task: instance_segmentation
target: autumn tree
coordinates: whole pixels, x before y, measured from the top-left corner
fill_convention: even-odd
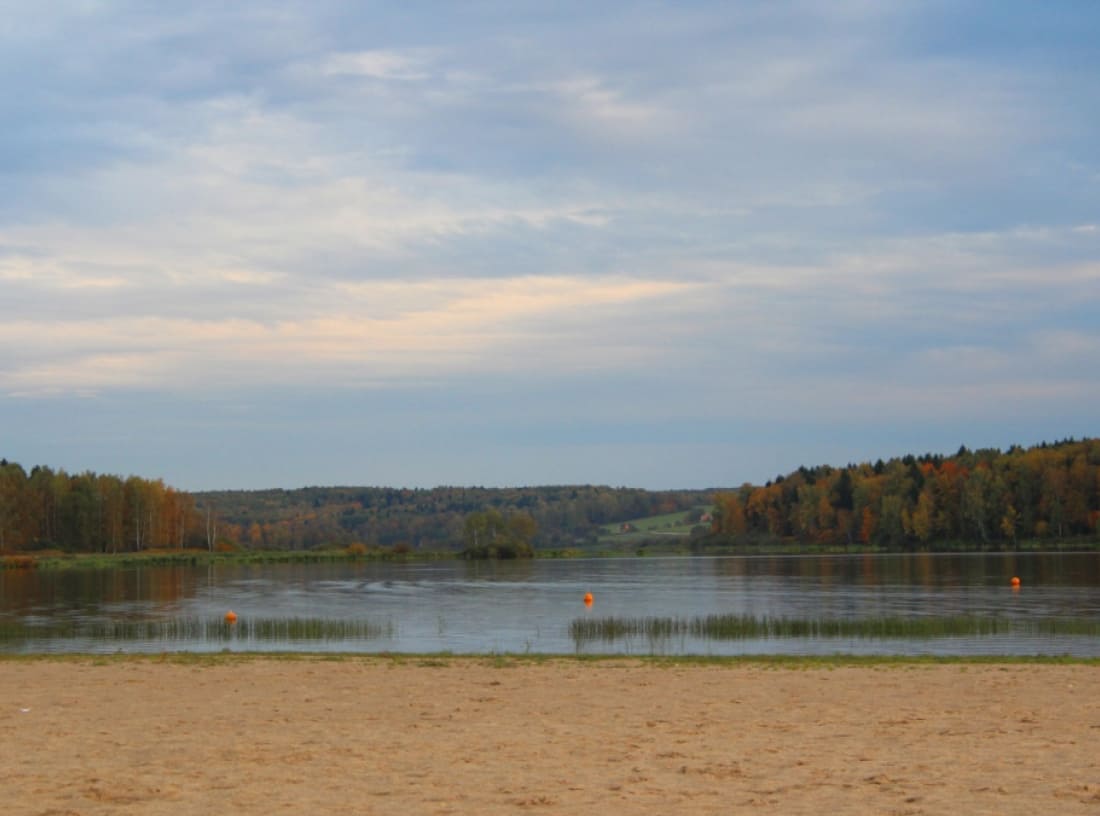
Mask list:
[[[971,450],[963,446],[951,457],[930,454],[851,465],[836,471],[826,466],[802,468],[759,487],[741,488],[736,505],[727,493],[718,495],[712,535],[743,542],[746,536],[792,538],[806,545],[857,542],[891,548],[954,546],[974,542],[981,546],[1015,546],[1021,536],[1093,536],[1100,533],[1100,440],[1067,441],[1051,445],[1041,445],[1026,450],[1017,446],[1003,453],[994,449]],[[743,518],[743,529],[731,525],[730,518]]]
[[[532,541],[537,531],[537,523],[528,513],[520,512],[506,516],[494,508],[467,515],[464,528],[462,557],[474,559],[487,558],[511,559],[532,557],[534,553]]]

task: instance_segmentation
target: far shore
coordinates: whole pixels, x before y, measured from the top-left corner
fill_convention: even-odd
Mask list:
[[[0,570],[37,569],[103,569],[154,566],[189,566],[213,564],[407,562],[464,559],[461,551],[427,551],[411,549],[342,547],[307,550],[257,550],[241,549],[214,551],[199,549],[156,549],[110,553],[70,553],[57,550],[45,550],[0,554]],[[652,556],[850,555],[871,554],[1015,554],[1097,552],[1100,548],[1100,542],[1092,539],[1077,539],[1052,546],[1047,542],[1034,541],[1024,542],[1014,549],[990,549],[966,542],[931,550],[889,550],[871,547],[821,547],[788,542],[693,550],[684,544],[646,547],[625,546],[619,549],[592,549],[572,548],[535,550],[534,559],[609,558],[641,558]]]
[[[630,813],[935,814],[1095,814],[1100,804],[1100,677],[1095,661],[767,660],[699,660],[382,656],[168,655],[157,657],[0,658],[0,738],[6,814],[333,813],[398,814]]]

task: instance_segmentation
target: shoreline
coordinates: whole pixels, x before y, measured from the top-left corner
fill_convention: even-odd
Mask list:
[[[506,656],[218,654],[10,656],[0,659],[0,746],[5,782],[5,812],[21,816],[48,812],[73,814],[215,812],[268,814],[272,812],[481,814],[554,813],[597,807],[613,812],[710,814],[756,811],[779,813],[1096,813],[1100,795],[1100,676],[1095,661],[814,658],[714,660]]]
[[[171,665],[220,666],[254,662],[307,662],[376,664],[389,666],[422,665],[438,666],[477,665],[493,668],[511,668],[559,663],[587,665],[630,663],[656,668],[683,667],[753,667],[800,670],[808,669],[917,667],[922,666],[993,666],[1010,665],[1033,666],[1100,666],[1100,658],[1067,654],[1002,655],[998,654],[944,655],[834,653],[817,655],[785,654],[679,655],[595,653],[570,654],[518,652],[487,653],[425,652],[283,651],[222,651],[103,652],[0,652],[0,663],[43,662],[89,663],[95,665],[150,663]]]
[[[1033,546],[1038,542],[1022,542],[1014,549],[987,549],[965,546],[911,550],[874,547],[847,548],[836,546],[815,546],[787,543],[709,548],[695,552],[687,548],[637,548],[629,545],[619,549],[590,549],[573,548],[536,550],[531,557],[516,559],[473,559],[465,557],[460,551],[398,552],[382,549],[363,552],[349,552],[345,549],[291,550],[242,550],[230,552],[213,552],[205,550],[158,550],[112,553],[66,553],[52,550],[0,554],[0,572],[49,571],[80,569],[122,569],[153,567],[266,564],[407,563],[442,561],[500,562],[538,560],[637,559],[678,557],[691,558],[808,556],[901,556],[994,555],[1010,556],[1093,554],[1100,553],[1100,539],[1080,538],[1058,547]]]

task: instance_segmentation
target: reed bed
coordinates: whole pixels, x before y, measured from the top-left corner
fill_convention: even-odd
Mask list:
[[[746,615],[710,615],[691,618],[661,617],[627,618],[577,618],[570,624],[570,634],[575,643],[606,642],[634,638],[658,640],[684,636],[712,640],[727,640],[781,638],[832,638],[911,639],[1009,634],[1100,636],[1100,619],[1057,619],[1031,620],[962,615],[958,616],[882,617],[864,619],[761,617]]]
[[[379,623],[366,620],[341,620],[310,618],[243,619],[231,625],[220,618],[174,618],[170,619],[82,621],[54,621],[44,624],[5,621],[0,623],[0,643],[15,644],[31,641],[62,639],[89,640],[99,642],[211,642],[258,641],[262,642],[359,641],[388,639],[394,635],[393,623]]]

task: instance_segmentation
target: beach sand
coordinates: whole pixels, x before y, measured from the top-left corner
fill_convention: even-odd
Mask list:
[[[9,816],[79,814],[609,814],[846,813],[891,814],[1100,814],[1100,667],[1089,665],[989,664],[917,664],[850,666],[748,663],[712,664],[555,660],[544,661],[404,658],[171,660],[0,660],[0,811]]]

